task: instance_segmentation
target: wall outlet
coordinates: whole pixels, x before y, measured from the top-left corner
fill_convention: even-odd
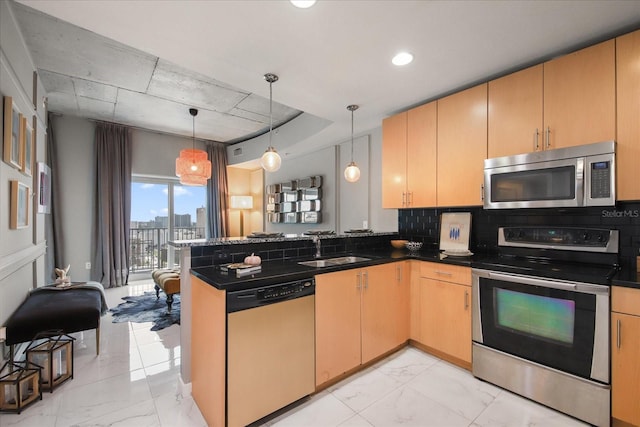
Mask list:
[[[91,262],[86,262],[85,264],[85,268],[86,270],[90,270],[91,268]]]
[[[367,229],[368,227],[368,222],[367,220],[363,220],[362,225],[363,229]]]

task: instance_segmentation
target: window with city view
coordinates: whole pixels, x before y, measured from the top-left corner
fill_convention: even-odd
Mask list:
[[[157,268],[170,268],[179,266],[179,251],[166,243],[171,240],[180,240],[205,238],[206,204],[206,187],[199,187],[183,186],[176,182],[160,181],[133,181],[131,189],[130,244],[130,257],[131,273],[149,272]]]

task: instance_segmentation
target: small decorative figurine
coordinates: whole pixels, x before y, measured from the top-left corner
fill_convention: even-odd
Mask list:
[[[56,282],[57,284],[68,285],[70,284],[70,278],[68,274],[70,268],[70,264],[65,269],[55,268],[55,272],[58,277],[57,276]]]

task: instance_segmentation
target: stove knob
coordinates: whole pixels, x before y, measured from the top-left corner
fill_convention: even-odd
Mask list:
[[[583,240],[587,241],[591,239],[591,235],[587,232],[584,232],[582,236]]]
[[[597,238],[598,242],[603,242],[604,240],[604,236],[600,233],[598,233]]]
[[[506,233],[506,237],[509,239],[513,238],[514,237],[514,233],[510,230],[509,229]]]

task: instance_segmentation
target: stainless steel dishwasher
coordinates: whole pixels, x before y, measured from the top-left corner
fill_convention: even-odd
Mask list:
[[[227,293],[227,427],[246,426],[314,392],[315,386],[315,282],[311,278],[254,289]]]

